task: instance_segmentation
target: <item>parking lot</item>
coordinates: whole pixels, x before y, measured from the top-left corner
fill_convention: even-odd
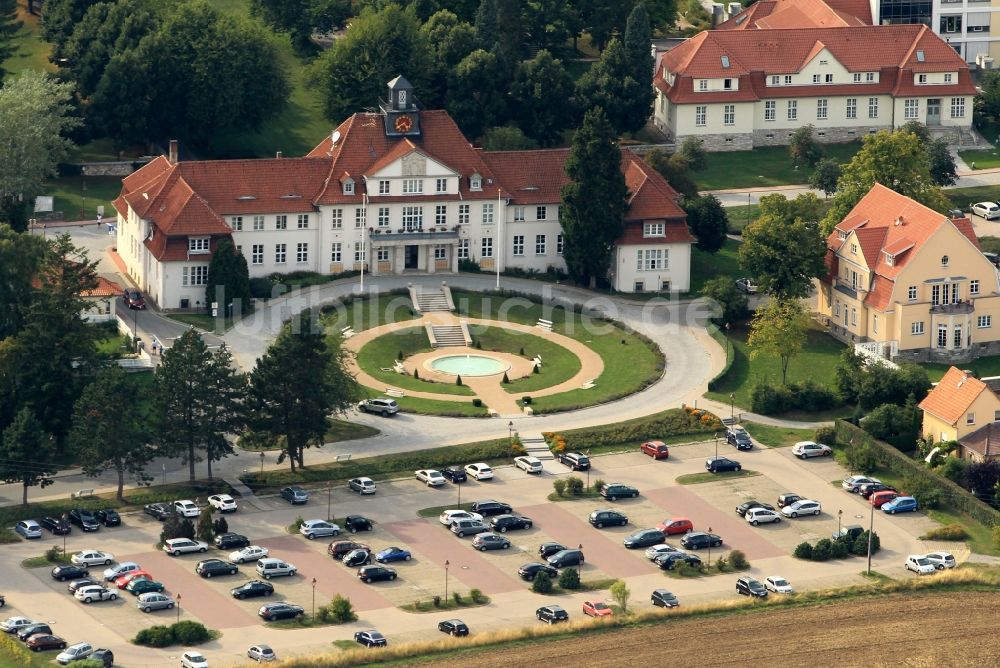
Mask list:
[[[68,551],[93,548],[113,552],[119,560],[137,561],[180,600],[181,619],[196,619],[224,634],[203,648],[209,657],[225,665],[236,663],[248,644],[268,641],[282,656],[330,648],[330,640],[350,638],[354,630],[376,626],[394,642],[425,638],[446,613],[421,615],[404,612],[398,607],[443,594],[447,577],[449,592],[478,588],[493,599],[489,606],[455,612],[477,630],[533,623],[533,609],[547,602],[559,602],[576,617],[583,598],[607,594],[567,594],[549,598],[531,593],[516,571],[521,564],[538,559],[537,547],[548,540],[583,549],[587,559],[581,570],[581,579],[627,578],[636,604],[648,607],[651,588],[669,587],[684,603],[732,598],[735,575],[680,579],[669,577],[643,556],[644,550],[626,550],[621,541],[628,534],[674,516],[690,517],[697,529],[722,535],[724,547],[713,549],[713,559],[731,549],[741,549],[750,561],[753,576],[784,575],[799,589],[855,582],[864,564],[857,558],[823,563],[803,562],[788,556],[798,543],[830,536],[840,524],[869,524],[869,504],[832,484],[847,475],[832,459],[796,460],[788,449],[761,449],[735,454],[725,445],[719,452],[739,459],[745,468],[762,474],[691,485],[676,485],[677,476],[704,471],[704,459],[714,453],[714,445],[702,443],[672,448],[670,459],[657,461],[636,452],[594,458],[590,479],[638,486],[641,496],[612,503],[599,499],[547,502],[556,473],[568,476],[569,470],[549,461],[542,476],[530,476],[511,466],[499,468],[493,481],[468,481],[462,488],[462,502],[491,498],[510,503],[517,512],[533,519],[532,529],[507,532],[511,549],[482,552],[473,549],[471,536],[459,540],[433,517],[418,517],[417,510],[456,503],[456,487],[428,488],[412,479],[379,483],[377,495],[362,497],[339,487],[328,498],[334,518],[360,513],[377,521],[374,530],[353,536],[378,551],[393,544],[413,552],[413,560],[390,563],[400,576],[394,581],[363,584],[355,572],[326,554],[328,539],[307,540],[284,529],[300,515],[305,519],[326,518],[327,490],[314,491],[309,505],[293,507],[278,498],[243,499],[240,511],[227,516],[230,528],[297,567],[295,576],[272,579],[276,592],[270,599],[235,600],[229,590],[256,576],[253,564],[244,564],[237,575],[201,579],[193,570],[198,560],[213,556],[226,558],[228,551],[171,557],[155,549],[161,524],[143,515],[126,516],[124,526],[85,536],[76,531],[67,539]],[[7,547],[0,558],[5,567],[0,582],[8,603],[5,612],[53,622],[53,630],[71,642],[83,640],[113,648],[121,665],[168,665],[177,651],[140,649],[126,643],[140,628],[177,619],[176,609],[143,614],[126,591],[119,600],[82,605],[43,569],[22,570],[19,561],[63,540],[46,534],[42,540]],[[326,604],[336,593],[350,598],[360,618],[357,624],[291,631],[266,627],[255,613],[265,600],[286,600],[310,609],[315,586],[315,605]],[[884,546],[873,566],[894,577],[907,577],[901,566],[907,554],[932,549],[915,538],[934,524],[921,513],[890,516],[875,512],[875,527]],[[822,515],[752,527],[734,512],[735,505],[752,498],[774,505],[779,494],[792,491],[823,503]],[[611,506],[629,516],[628,526],[595,529],[586,521],[591,510]]]

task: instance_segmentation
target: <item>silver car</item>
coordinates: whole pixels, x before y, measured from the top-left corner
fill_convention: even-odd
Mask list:
[[[154,610],[171,609],[175,606],[175,601],[169,596],[162,593],[154,592],[148,592],[140,595],[137,600],[136,607],[143,612],[147,613]]]
[[[311,540],[317,537],[330,536],[338,536],[341,530],[338,524],[319,519],[311,519],[303,522],[299,529],[299,533]]]

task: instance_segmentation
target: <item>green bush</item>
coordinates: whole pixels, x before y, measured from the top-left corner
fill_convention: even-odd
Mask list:
[[[810,380],[799,383],[792,383],[782,386],[776,386],[761,384],[754,387],[751,393],[751,411],[769,416],[794,410],[813,412],[826,409],[839,404],[839,400],[835,392]]]
[[[703,433],[711,434],[722,428],[721,421],[715,416],[705,411],[681,408],[667,410],[657,414],[617,424],[583,428],[562,432],[567,444],[567,451],[582,451],[592,447],[596,447],[625,444],[637,444],[649,439],[662,439],[677,435]],[[704,415],[709,417],[703,420]]]
[[[831,558],[836,559],[842,559],[850,555],[850,548],[847,542],[839,539],[832,542],[831,549]]]
[[[472,401],[473,406],[479,408],[483,406],[482,400],[478,398],[474,398]]]
[[[727,572],[730,567],[730,563],[725,556],[720,556],[716,562],[716,566],[719,572]]]
[[[813,548],[809,542],[802,542],[795,547],[793,554],[794,557],[805,560],[812,560]]]
[[[463,384],[462,379],[460,375],[457,375],[455,384],[458,386],[462,386]]]
[[[967,539],[969,535],[965,528],[961,525],[957,524],[951,524],[933,529],[920,536],[920,540],[935,540],[962,541]]]
[[[563,497],[565,494],[567,485],[566,480],[559,478],[553,481],[553,487],[558,497]]]
[[[532,591],[536,593],[547,594],[551,592],[553,587],[551,577],[545,571],[540,571],[535,577],[532,583]]]
[[[813,548],[812,553],[812,560],[817,561],[824,561],[829,560],[832,556],[832,542],[828,539],[825,538],[818,541]]]
[[[437,608],[441,606],[442,597],[439,595],[434,595],[432,601],[433,606]]]
[[[349,599],[338,594],[333,598],[328,606],[329,613],[331,620],[337,623],[345,623],[354,621],[358,618],[353,609],[352,603]]]
[[[216,535],[227,533],[229,529],[227,519],[223,516],[221,516],[215,520],[213,524],[213,528]]]
[[[132,642],[138,645],[162,648],[176,643],[172,632],[169,627],[162,625],[155,625],[139,631]]]
[[[944,463],[939,467],[938,472],[939,473],[953,482],[960,484],[967,465],[967,460],[954,456],[944,457]]]
[[[11,661],[10,665],[28,666],[32,665],[33,661],[31,654],[21,643],[17,642],[16,636],[14,636],[4,633],[0,635],[0,649],[9,661]]]
[[[195,526],[190,518],[185,517],[181,520],[179,528],[179,537],[188,538],[193,540],[195,537]]]
[[[732,550],[729,555],[729,560],[735,570],[743,570],[747,569],[751,566],[746,558],[745,553],[740,550]]]
[[[198,622],[188,620],[184,620],[175,623],[169,627],[174,639],[176,643],[184,645],[193,645],[208,641],[211,637],[210,631],[202,624]]]
[[[939,507],[941,500],[941,489],[939,484],[933,479],[921,474],[912,473],[903,479],[903,488],[912,496],[916,499],[921,509],[935,508]]]
[[[575,568],[568,568],[561,571],[558,581],[560,587],[567,590],[577,590],[580,586],[580,579],[578,570]]]
[[[303,517],[300,515],[298,515],[290,526],[290,531],[294,533],[294,532],[298,532],[305,521]]]
[[[571,476],[566,479],[566,489],[570,496],[580,496],[584,490],[584,484],[583,480],[574,476]]]
[[[463,605],[464,600],[460,592],[456,591],[454,592],[453,593],[453,598],[454,602],[458,605]]]
[[[591,489],[596,492],[599,492],[601,488],[605,483],[603,479],[597,478],[593,483]]]
[[[845,451],[845,461],[849,470],[868,474],[872,473],[878,466],[878,461],[877,454],[872,446],[867,443],[856,443],[848,445]]]
[[[485,598],[481,590],[477,588],[472,588],[469,595],[473,602],[478,604],[484,602]]]
[[[526,405],[531,405],[532,401],[532,397],[529,395],[524,395],[521,400],[523,405],[528,406]]]
[[[46,560],[52,563],[56,563],[60,561],[63,556],[62,550],[57,546],[53,545],[48,549],[46,550],[45,555]]]
[[[854,555],[865,556],[868,554],[868,542],[869,532],[866,530],[857,537],[851,550]],[[871,551],[874,556],[880,549],[880,540],[877,533],[871,533]]]
[[[836,432],[833,426],[825,425],[816,429],[814,433],[814,438],[815,442],[828,445],[833,445],[836,441]]]

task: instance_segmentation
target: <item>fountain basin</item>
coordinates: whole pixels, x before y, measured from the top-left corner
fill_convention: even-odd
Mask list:
[[[460,355],[447,355],[429,360],[424,364],[431,369],[449,375],[457,375],[473,377],[494,375],[510,370],[510,364],[504,361],[483,355],[462,354]]]

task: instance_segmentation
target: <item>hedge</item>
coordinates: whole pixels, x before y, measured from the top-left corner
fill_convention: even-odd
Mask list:
[[[717,391],[718,387],[730,372],[735,360],[736,356],[735,346],[731,344],[726,335],[714,323],[710,323],[707,329],[714,340],[720,344],[726,352],[727,356],[726,362],[722,370],[708,382],[708,392]]]
[[[709,412],[689,407],[677,409],[671,409],[649,416],[614,424],[571,430],[559,434],[566,442],[566,449],[571,451],[604,446],[630,443],[635,444],[652,439],[664,439],[679,435],[692,434],[710,434],[722,430],[722,424],[718,417]],[[546,439],[550,440],[556,435],[545,432]]]
[[[196,645],[212,639],[213,634],[202,623],[187,620],[174,623],[169,626],[156,625],[142,629],[138,632],[133,641],[137,645],[156,647],[165,647],[177,644],[186,645]]]
[[[914,460],[892,446],[874,438],[858,427],[844,420],[838,419],[835,424],[837,443],[844,447],[853,441],[855,445],[867,444],[873,451],[879,464],[902,477],[912,477],[938,488],[944,492],[940,500],[941,504],[959,512],[966,513],[977,521],[989,527],[1000,525],[1000,512],[979,500],[962,487],[924,467],[918,460]]]
[[[835,392],[810,380],[799,383],[791,383],[787,385],[773,386],[764,384],[756,385],[751,391],[751,411],[768,416],[796,410],[811,412],[819,411],[838,404],[839,400]]]
[[[26,646],[17,641],[15,635],[0,634],[0,651],[14,661],[14,665],[28,666],[32,664],[33,659],[30,651],[26,649]]]

